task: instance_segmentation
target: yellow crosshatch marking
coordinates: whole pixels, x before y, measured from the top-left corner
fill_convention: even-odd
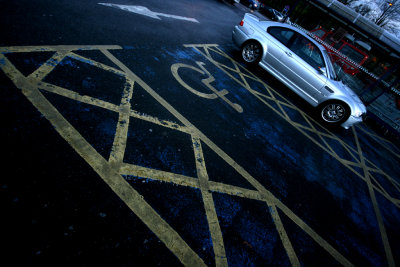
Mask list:
[[[129,175],[167,182],[177,185],[199,189],[202,197],[214,250],[216,266],[228,266],[224,243],[211,191],[264,202],[273,220],[283,246],[292,265],[301,266],[298,257],[279,214],[284,214],[303,231],[340,263],[345,266],[352,266],[351,262],[338,251],[335,244],[331,244],[309,226],[297,215],[212,141],[206,136],[131,70],[115,57],[109,50],[122,49],[118,46],[54,46],[36,47],[0,47],[0,67],[27,98],[52,124],[58,132],[71,146],[98,174],[133,212],[139,217],[185,266],[205,266],[204,262],[182,238],[177,229],[172,228],[122,176]],[[388,265],[395,266],[385,227],[375,195],[380,194],[399,208],[400,198],[387,192],[387,188],[374,177],[375,173],[381,175],[392,185],[396,192],[400,194],[400,184],[364,156],[358,137],[359,132],[367,133],[398,159],[400,153],[387,142],[360,126],[352,128],[356,148],[346,143],[330,132],[317,125],[315,121],[296,107],[254,75],[228,56],[216,45],[185,45],[189,49],[194,49],[219,68],[240,85],[251,93],[269,109],[274,111],[333,158],[337,160],[350,170],[367,185],[378,223]],[[141,120],[184,133],[191,137],[192,142],[193,156],[196,163],[197,178],[144,167],[123,162],[127,140],[129,124],[132,118]],[[108,160],[101,156],[43,95],[40,90],[51,92],[67,98],[115,112],[119,114],[112,148]],[[124,91],[119,105],[114,104],[88,96],[45,82],[44,78],[66,57],[70,57],[108,72],[113,73],[125,78]],[[203,144],[207,146],[234,169],[256,189],[253,190],[208,180],[207,163],[202,150]],[[163,120],[134,110],[131,105],[134,90],[137,85],[144,89],[160,104],[173,115],[179,123]],[[24,76],[7,57],[7,53],[54,52],[53,56],[44,64],[28,76]],[[77,50],[99,50],[119,68],[112,67],[73,53]],[[352,159],[343,159],[328,142],[334,140],[351,155]],[[285,111],[288,107],[302,115],[305,123],[295,122]],[[229,67],[213,58],[217,55],[232,63]],[[263,91],[250,87],[251,82],[256,82],[262,85]],[[223,92],[212,92],[220,97],[227,94]]]

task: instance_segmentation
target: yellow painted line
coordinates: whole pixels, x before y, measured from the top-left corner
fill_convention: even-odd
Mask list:
[[[290,123],[292,123],[292,122],[287,116],[287,115],[281,113],[281,106],[278,105],[279,108],[280,106],[280,110],[278,110],[268,102],[264,99],[264,95],[260,95],[260,93],[252,89],[250,89],[249,92],[251,93],[269,108],[272,110],[279,116],[283,119],[284,119]],[[280,102],[274,102],[277,104]],[[266,99],[271,99],[269,98],[268,98]]]
[[[71,146],[98,174],[133,212],[145,223],[184,265],[189,266],[205,266],[203,261],[187,244],[171,226],[167,224],[143,198],[137,191],[132,188],[129,184],[110,163],[105,160],[80,134],[51,104],[40,92],[37,88],[39,81],[35,84],[33,79],[27,79],[0,53],[0,58],[3,62],[2,69],[11,80],[15,81],[15,85],[20,88],[29,101],[48,119],[55,129]]]
[[[357,147],[361,160],[361,164],[364,170],[364,173],[369,192],[377,220],[381,236],[385,251],[386,255],[386,258],[390,267],[394,267],[395,265],[394,260],[391,249],[388,239],[386,231],[382,217],[372,184],[368,170],[366,169],[365,162],[356,131],[354,127],[352,127]]]
[[[233,79],[237,81],[232,75],[225,70],[219,66],[220,64],[213,60],[213,59],[208,52],[208,55],[203,53],[196,47],[197,51],[198,51],[201,53],[213,63],[228,75]],[[332,151],[328,151],[330,150],[316,142],[316,140],[312,139],[314,142],[326,151],[331,154],[332,154]],[[343,164],[347,167],[353,171],[355,171],[354,170],[345,164]],[[339,161],[341,160],[337,155],[335,152],[336,156],[335,159],[336,157]],[[370,190],[372,189],[373,192],[373,185],[369,186]],[[304,134],[306,133],[304,131],[300,131]],[[204,49],[208,48],[204,46],[203,46]],[[270,105],[269,105],[263,101],[266,104],[270,107]],[[364,158],[362,156],[363,160],[364,162]],[[383,225],[384,224],[380,225],[382,227]],[[310,135],[305,134],[308,136]],[[354,156],[353,154],[350,155]],[[229,58],[229,56],[226,57]],[[232,62],[234,61],[232,60],[231,60]],[[374,206],[377,207],[377,205]],[[388,244],[387,242],[386,245]],[[390,257],[389,260],[390,262]],[[188,47],[190,47],[189,45]],[[240,85],[240,82],[239,83]],[[387,253],[387,250],[386,251]]]
[[[373,183],[372,182],[375,182],[376,185],[382,193],[383,194],[387,196],[387,198],[391,198],[392,200],[396,200],[390,196],[390,195],[377,180],[376,178],[371,175],[369,175],[369,176],[371,180],[372,186],[373,185],[375,184]],[[373,187],[374,191],[376,187]]]
[[[195,48],[199,46],[202,47],[217,47],[220,45],[216,44],[185,44],[182,46],[187,47]]]
[[[62,61],[69,52],[68,50],[65,51],[55,52],[55,54],[48,60],[38,68],[38,69],[28,76],[28,78],[37,80],[39,81],[45,78],[45,76],[53,70],[58,63]]]
[[[271,214],[274,218],[274,222],[278,225],[277,230],[280,235],[283,244],[286,250],[292,266],[299,266],[297,257],[293,249],[289,239],[280,220],[276,207],[278,208],[306,233],[335,259],[344,266],[354,266],[346,258],[319,235],[301,219],[295,214],[285,205],[281,201],[274,197],[268,196],[257,190],[251,190],[228,185],[212,182],[210,184],[210,190],[219,192],[235,196],[263,201],[267,202],[268,207],[272,208]],[[272,198],[268,201],[274,204],[268,204],[267,199]]]
[[[358,125],[356,125],[357,128],[361,130],[367,134],[372,137],[374,137],[377,139],[373,139],[377,142],[383,147],[397,157],[400,158],[400,148],[398,147],[388,140],[376,134],[369,131]],[[391,147],[388,147],[388,144],[391,144]],[[398,151],[396,153],[394,150],[394,149]],[[383,142],[385,143],[382,143]]]
[[[277,199],[266,189],[253,177],[230,157],[210,140],[199,131],[198,134],[203,142],[209,146],[212,150],[224,160],[248,181],[251,185],[257,189],[262,196],[263,201],[265,201],[268,206],[272,206]],[[281,240],[289,258],[292,263],[296,264],[296,260],[295,253],[289,240],[284,230],[284,226],[280,224],[280,220],[274,220],[275,225],[277,229],[280,234]]]
[[[112,111],[117,112],[119,112],[119,106],[118,106],[114,104],[85,95],[83,96],[78,93],[55,85],[44,82],[38,82],[37,84],[38,88],[58,95],[74,100],[87,104],[95,106]]]
[[[234,72],[238,74],[242,80],[243,82],[243,87],[246,88],[250,88],[250,86],[246,79],[245,80],[245,76],[249,78],[250,78],[252,77],[245,75],[247,74],[244,74],[240,71],[238,66],[236,64],[234,65],[235,69],[232,69],[232,68],[225,66],[221,66],[224,67],[225,67],[232,72]]]
[[[253,94],[259,96],[264,99],[273,101],[274,102],[278,105],[278,104],[282,105],[286,105],[286,106],[291,108],[299,112],[300,114],[302,111],[300,109],[295,106],[292,105],[292,104],[278,100],[275,96],[271,96],[265,95],[265,94],[251,88],[247,88],[247,90]],[[274,108],[274,109],[278,114],[279,112],[278,110]],[[284,117],[283,115],[282,117]]]
[[[216,266],[228,266],[224,243],[221,230],[216,212],[212,195],[209,190],[208,179],[209,181],[208,175],[205,164],[205,161],[201,145],[200,139],[192,136],[192,140],[195,160],[196,164],[197,173],[205,210],[214,250]]]
[[[310,227],[296,215],[286,206],[281,202],[278,199],[276,202],[276,206],[287,216],[315,241],[323,248],[340,263],[344,266],[355,266],[350,262],[340,253],[335,249],[324,239],[319,235]]]
[[[234,196],[238,196],[244,198],[252,199],[261,201],[265,202],[263,196],[262,198],[259,191],[240,187],[213,181],[209,181],[208,183],[210,191],[215,192],[226,194]]]
[[[356,161],[359,162],[359,159],[354,155],[358,153],[354,148],[346,144],[336,136],[329,131],[320,126],[322,128],[327,132],[325,133],[317,130],[313,125],[313,123],[318,123],[311,118],[291,103],[284,97],[272,89],[270,91],[268,90],[269,86],[264,83],[263,81],[259,80],[260,83],[264,85],[268,92],[272,94],[271,91],[278,95],[283,99],[288,102],[284,104],[291,106],[305,117],[310,118],[306,121],[312,121],[312,123],[309,123],[311,128],[307,128],[293,121],[288,118],[283,114],[272,106],[269,103],[262,99],[264,97],[271,100],[273,99],[255,90],[250,88],[246,88],[262,102],[280,116],[285,119],[303,134],[306,136],[317,145],[340,162],[346,167],[350,169],[356,173],[351,167],[345,164],[347,160],[341,159],[333,149],[329,145],[329,148],[326,147],[327,142],[325,140],[322,136],[328,137],[339,141]],[[185,45],[185,47],[191,47],[193,48],[205,57],[212,63],[219,68],[230,77],[242,86],[244,86],[243,82],[240,81],[225,69],[220,66],[224,65],[216,61],[212,58],[210,53],[207,50],[211,47],[220,51],[219,55],[223,56],[229,60],[234,64],[240,66],[237,68],[243,68],[230,57],[217,47],[213,46],[203,45]],[[311,136],[306,132],[310,130],[320,136],[322,143]],[[244,69],[253,76],[257,77],[249,71]],[[198,48],[202,48],[206,51],[203,52]],[[278,104],[283,101],[274,101]],[[358,177],[365,177],[358,174]]]
[[[177,185],[195,188],[200,190],[199,179],[191,177],[173,173],[144,167],[125,163],[122,163],[120,166],[119,173],[123,175],[128,175],[160,181],[164,182],[173,183]]]
[[[91,59],[84,57],[75,53],[71,52],[68,56],[71,58],[79,61],[93,66],[106,71],[116,74],[120,76],[125,76],[125,73],[120,70],[117,69]]]
[[[215,222],[215,208],[212,203],[212,194],[208,191],[216,191],[248,198],[252,198],[266,202],[274,219],[275,225],[291,263],[296,266],[298,260],[279,216],[278,210],[282,211],[296,224],[339,262],[346,266],[351,266],[350,262],[328,243],[266,189],[254,178],[187,120],[145,83],[116,58],[103,46],[97,46],[102,52],[123,71],[117,70],[132,83],[124,88],[126,97],[122,101],[127,101],[132,91],[134,83],[138,84],[180,121],[184,126],[172,122],[168,122],[130,110],[128,106],[122,104],[118,106],[75,93],[71,91],[41,82],[33,78],[27,79],[0,53],[0,58],[4,63],[1,67],[15,84],[50,121],[60,133],[74,148],[99,174],[120,197],[164,243],[178,258],[186,266],[200,266],[205,264],[198,256],[181,238],[145,201],[142,196],[131,187],[120,174],[130,175],[163,181],[198,188],[202,191],[204,201],[211,215],[206,217],[214,218],[208,219],[209,223]],[[123,163],[124,139],[126,143],[126,127],[122,125],[123,119],[132,117],[145,119],[154,123],[192,135],[193,144],[203,142],[248,181],[257,190],[250,190],[209,181],[202,151],[198,149],[194,151],[196,157],[201,160],[196,163],[199,179]],[[112,110],[120,114],[119,125],[115,139],[114,147],[116,154],[110,157],[110,163],[103,159],[51,105],[36,88],[44,89],[81,101]],[[342,163],[361,178],[366,179],[350,166],[360,167],[361,163],[350,163],[343,160]],[[218,240],[221,233],[220,229],[214,228],[213,240]],[[200,45],[204,48],[219,49],[216,45]],[[388,198],[382,190],[372,185],[372,191],[376,190]],[[307,128],[297,128],[308,137]],[[362,156],[364,171],[370,172],[365,165],[365,160]],[[75,50],[65,47],[56,51],[64,51]],[[107,69],[109,66],[97,64],[100,69]],[[277,100],[266,84],[265,89]],[[236,72],[244,81],[246,76]],[[311,130],[317,131],[310,122]],[[327,133],[319,132],[321,138]],[[18,50],[17,52],[23,52],[26,47]],[[82,61],[88,60],[78,55]],[[249,87],[247,82],[242,82],[245,86]],[[279,101],[283,105],[290,105],[284,102]],[[223,265],[224,261],[217,263]],[[262,101],[262,96],[257,97]],[[0,51],[6,51],[2,47]],[[316,144],[322,146],[315,140]],[[94,60],[91,64],[96,64]],[[38,51],[44,51],[38,48]]]
[[[68,45],[55,45],[53,46],[16,46],[4,47],[0,47],[0,53],[5,53],[26,52],[42,52],[55,51],[53,52],[60,51],[84,50],[97,50],[104,49],[109,50],[122,49],[122,47],[117,45],[96,45],[92,46]]]
[[[39,82],[38,85],[39,88],[46,91],[57,94],[64,97],[102,108],[115,112],[120,112],[120,107],[114,104],[88,96],[83,96],[75,92],[58,86],[43,82]],[[173,122],[159,119],[155,117],[132,110],[130,110],[129,113],[131,117],[142,120],[161,126],[182,132],[187,134],[190,132],[188,128],[180,125]]]
[[[301,266],[290,240],[288,236],[281,220],[277,209],[275,205],[268,205],[270,210],[270,213],[276,226],[277,231],[281,239],[283,245],[286,251],[292,266]]]
[[[392,179],[390,180],[396,189],[396,190],[400,192],[400,186],[397,184],[396,183],[398,182],[393,179]]]
[[[73,91],[51,84],[43,82],[39,82],[38,87],[43,90],[60,95],[61,96],[84,103],[99,107],[115,112],[119,112],[120,107],[114,104],[101,100],[88,96],[83,96]],[[188,128],[175,123],[170,121],[162,120],[152,116],[138,112],[134,110],[130,110],[130,116],[139,119],[156,124],[161,126],[180,131],[187,134],[190,132]]]
[[[162,105],[171,113],[176,117],[187,127],[192,130],[194,135],[197,136],[215,152],[237,171],[257,189],[265,196],[265,201],[272,202],[274,198],[271,193],[267,190],[254,178],[248,173],[231,158],[202,133],[184,117],[177,111],[168,103],[131,71],[109,52],[102,50],[103,53],[119,67],[125,72],[126,72],[128,77],[135,81],[151,95]],[[290,244],[284,244],[285,249],[290,247]],[[288,251],[287,254],[292,255],[295,253],[292,251]],[[276,225],[279,222],[275,222]]]
[[[138,119],[153,123],[154,124],[171,129],[179,131],[190,135],[191,131],[188,127],[177,124],[177,123],[165,120],[162,120],[147,114],[143,114],[137,111],[133,110],[130,111],[130,116],[131,116]]]
[[[123,163],[124,155],[126,148],[128,133],[130,118],[130,112],[131,106],[130,101],[131,101],[134,88],[134,82],[128,79],[125,84],[122,98],[120,106],[119,118],[115,135],[113,144],[110,155],[109,162],[114,165],[116,169],[119,169],[119,165]]]
[[[22,73],[17,70],[13,64],[9,61],[7,57],[0,53],[0,62],[2,62],[2,64],[0,66],[3,71],[10,79],[16,86],[17,88],[21,89],[25,83],[26,82],[25,77]]]

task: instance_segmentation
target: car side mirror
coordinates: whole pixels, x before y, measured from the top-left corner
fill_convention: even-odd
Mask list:
[[[319,73],[327,77],[327,71],[325,67],[318,67],[318,69]]]

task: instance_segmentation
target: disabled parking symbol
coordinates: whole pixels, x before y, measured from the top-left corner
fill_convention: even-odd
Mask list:
[[[171,65],[171,71],[176,80],[186,89],[200,97],[208,99],[215,99],[219,97],[228,104],[239,113],[243,113],[243,108],[239,104],[231,102],[226,96],[229,92],[228,90],[224,89],[220,91],[210,84],[216,80],[205,67],[204,68],[205,63],[200,61],[196,61],[196,63],[199,67],[194,66],[186,64],[178,63]],[[185,82],[179,74],[179,68],[187,68],[195,71],[203,75],[207,75],[208,77],[201,80],[204,85],[212,91],[212,93],[204,93],[197,90],[192,87]]]

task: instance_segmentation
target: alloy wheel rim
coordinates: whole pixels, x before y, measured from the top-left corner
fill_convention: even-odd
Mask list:
[[[342,120],[346,114],[345,108],[340,104],[327,104],[322,110],[321,114],[323,119],[328,122],[337,122]]]
[[[250,63],[256,61],[259,55],[259,49],[257,45],[255,44],[248,44],[243,48],[242,55],[245,61]]]

